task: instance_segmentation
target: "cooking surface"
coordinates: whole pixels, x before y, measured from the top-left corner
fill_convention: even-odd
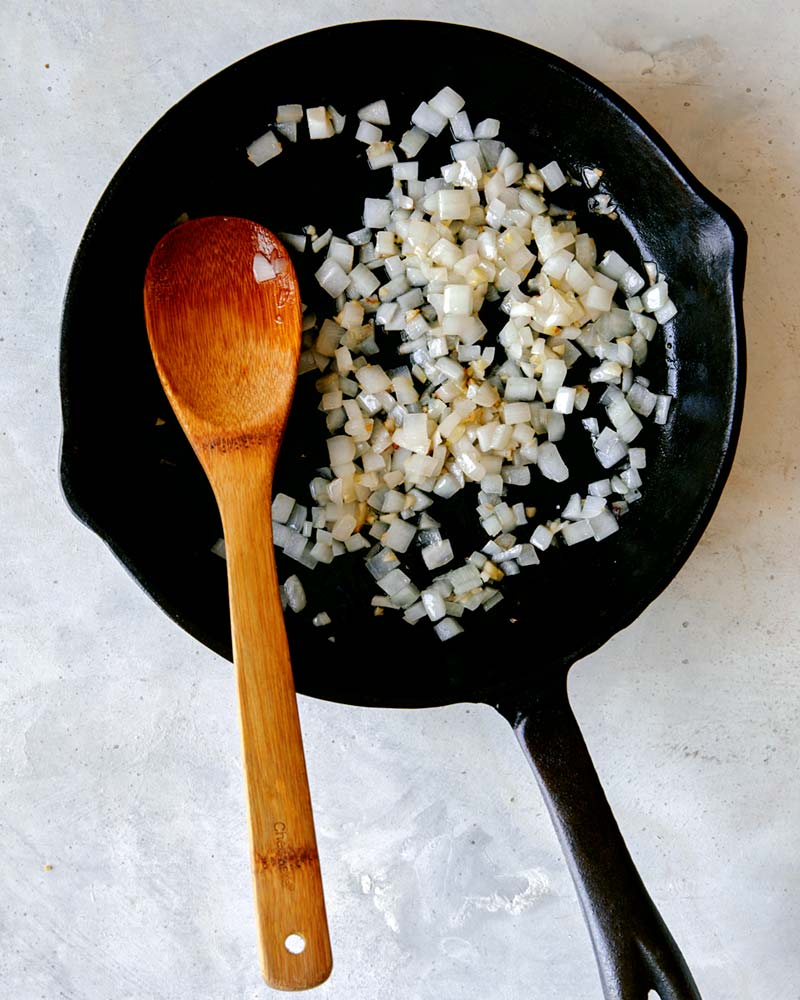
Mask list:
[[[1,379],[3,491],[2,763],[0,962],[5,987],[13,997],[239,998],[270,995],[259,983],[255,954],[233,681],[229,666],[176,628],[127,576],[101,542],[73,520],[56,489],[59,418],[56,372],[61,298],[77,240],[109,177],[147,127],[192,86],[254,48],[324,23],[325,6],[279,11],[273,21],[249,1],[191,16],[172,0],[145,14],[97,3],[19,19],[9,31],[10,65],[3,66],[5,165],[11,179],[6,215]],[[695,174],[742,217],[750,236],[746,313],[749,351],[748,398],[738,456],[717,512],[699,547],[671,586],[637,622],[572,672],[571,691],[602,779],[640,870],[706,996],[740,1000],[792,995],[800,974],[794,942],[800,929],[795,843],[798,826],[796,645],[797,451],[793,418],[800,400],[790,360],[794,319],[791,240],[797,228],[800,165],[790,99],[799,82],[791,41],[800,26],[770,16],[763,0],[744,10],[723,2],[702,11],[682,0],[658,11],[593,9],[590,29],[584,5],[573,2],[531,18],[526,4],[468,9],[472,23],[512,33],[570,59],[618,90],[658,129]],[[594,1000],[601,992],[577,901],[535,786],[507,725],[488,708],[464,706],[414,713],[360,710],[300,700],[334,946],[335,974],[317,995],[328,1000],[498,996],[506,1000]],[[363,16],[366,8],[352,3],[336,10],[343,19]],[[446,1],[435,16],[460,18],[462,9]],[[395,13],[382,3],[369,14]],[[406,16],[426,13],[413,2]]]

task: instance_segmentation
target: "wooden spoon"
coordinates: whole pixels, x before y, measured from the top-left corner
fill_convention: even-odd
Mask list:
[[[235,218],[213,217],[189,221],[172,230],[158,244],[148,264],[144,291],[145,315],[152,353],[166,394],[209,479],[221,513],[226,547],[233,644],[239,699],[261,967],[265,981],[276,989],[299,990],[317,986],[328,977],[332,964],[316,840],[291,665],[278,588],[270,518],[273,471],[294,390],[301,339],[301,303],[294,270],[283,246],[269,231],[252,222]]]

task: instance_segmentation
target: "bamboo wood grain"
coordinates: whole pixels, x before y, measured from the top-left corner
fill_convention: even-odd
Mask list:
[[[231,619],[239,702],[261,969],[266,983],[282,990],[308,989],[327,979],[332,963],[316,839],[295,694],[272,543],[270,508],[274,466],[294,389],[300,345],[301,310],[296,278],[284,248],[267,230],[243,219],[210,218],[185,223],[165,236],[150,258],[145,283],[145,315],[154,360],[169,400],[209,478],[220,510],[226,545]],[[277,269],[275,278],[257,284],[253,274],[253,257],[260,252]],[[305,948],[297,955],[285,946],[289,935],[301,935]]]

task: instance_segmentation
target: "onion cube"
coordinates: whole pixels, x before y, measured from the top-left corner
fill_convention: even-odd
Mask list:
[[[363,264],[359,262],[350,273],[350,286],[357,295],[361,298],[367,298],[377,290],[380,285],[380,280],[372,271]]]
[[[630,268],[627,262],[616,251],[607,251],[597,266],[598,271],[610,278],[615,282],[619,282]]]
[[[297,123],[301,121],[303,116],[303,107],[299,104],[278,105],[275,121],[276,124],[289,123]]]
[[[420,598],[420,592],[411,582],[396,593],[392,595],[392,603],[394,607],[403,609],[408,608],[414,604]]]
[[[494,495],[501,495],[504,487],[504,482],[502,476],[498,474],[488,474],[481,480],[480,487],[483,492]]]
[[[466,111],[459,111],[456,115],[452,116],[450,122],[452,132],[455,139],[465,141],[473,140],[474,134]]]
[[[500,120],[492,118],[487,118],[478,123],[474,130],[474,135],[475,139],[494,139],[498,135],[500,127]]]
[[[352,438],[345,435],[333,436],[327,440],[327,445],[330,465],[333,467],[339,466],[353,461],[356,453],[356,445]]]
[[[616,427],[621,440],[627,444],[629,444],[636,438],[643,428],[641,421],[635,414],[631,413],[631,415]]]
[[[673,302],[668,298],[664,305],[660,308],[655,310],[654,316],[657,322],[661,324],[664,324],[673,318],[677,313],[677,309]]]
[[[410,624],[414,624],[426,617],[425,607],[420,600],[406,610],[403,616],[404,620]]]
[[[581,508],[581,517],[585,519],[591,519],[599,515],[602,511],[606,509],[606,501],[604,497],[589,496],[582,501]]]
[[[261,283],[265,281],[273,279],[276,275],[275,268],[263,254],[255,253],[253,260],[253,271],[256,282]]]
[[[634,269],[629,266],[618,281],[621,289],[628,298],[637,295],[645,285],[645,279]]]
[[[609,479],[605,479],[590,483],[588,487],[588,492],[589,496],[607,497],[612,491]],[[642,449],[631,449],[634,450],[644,450]]]
[[[555,358],[545,360],[540,385],[540,394],[545,402],[553,400],[558,390],[563,384],[565,380],[567,372],[567,367],[563,360]]]
[[[461,625],[453,617],[445,617],[434,626],[434,630],[441,641],[446,641],[456,636],[464,631]]]
[[[421,599],[424,609],[431,621],[435,622],[445,617],[446,613],[444,598],[436,590],[429,589],[422,592]]]
[[[564,278],[571,263],[573,263],[573,254],[569,251],[562,249],[549,256],[542,267],[542,271],[550,277],[560,281]]]
[[[488,611],[498,603],[503,600],[503,595],[498,591],[494,591],[489,588],[485,588],[484,591],[485,599],[482,604],[483,608]]]
[[[522,486],[526,486],[530,484],[531,480],[531,474],[528,466],[521,466],[517,467],[505,467],[502,471],[502,477],[505,482],[511,485]],[[539,449],[535,443],[531,446],[523,446],[519,453],[525,452],[526,448],[533,447]]]
[[[638,469],[632,467],[621,472],[620,477],[627,488],[625,492],[630,492],[638,489],[642,484],[642,480],[640,475]]]
[[[477,568],[471,563],[469,563],[454,570],[449,574],[454,594],[457,596],[477,588],[481,586],[482,582],[480,574]]]
[[[339,134],[343,131],[346,120],[346,115],[341,114],[332,106],[328,106],[327,109],[331,123],[332,123],[335,133]]]
[[[605,470],[610,468],[627,455],[627,445],[615,434],[613,440],[602,450],[598,449],[598,444],[603,435],[607,432],[604,430],[595,443],[596,457]]]
[[[399,568],[399,561],[396,556],[391,550],[384,548],[380,548],[376,546],[377,550],[374,555],[368,556],[365,563],[370,573],[376,580],[380,580],[394,570]]]
[[[546,410],[547,420],[547,441],[559,441],[563,438],[566,427],[563,413],[560,413],[555,410]]]
[[[531,378],[514,376],[510,376],[506,382],[503,399],[508,402],[525,401],[532,402],[535,398],[537,392],[538,384],[536,380]]]
[[[306,607],[306,597],[304,589],[300,580],[296,575],[292,575],[284,582],[283,587],[289,608],[296,613],[302,610]]]
[[[451,544],[449,540],[445,539],[422,548],[421,553],[422,558],[426,566],[430,571],[444,566],[454,558]]]
[[[343,396],[341,391],[331,391],[333,392],[323,393],[321,401],[321,409],[326,412],[340,408],[342,406]]]
[[[375,234],[375,252],[378,258],[390,258],[396,255],[395,234],[389,231],[382,231]]]
[[[658,395],[655,409],[654,422],[657,424],[666,424],[668,413],[672,398],[668,395]]]
[[[563,524],[561,534],[564,541],[568,546],[575,544],[593,537],[594,534],[589,520],[579,520]]]
[[[306,117],[309,130],[309,135],[311,139],[323,139],[331,137],[335,134],[335,131],[327,110],[323,105],[318,107],[306,109]]]
[[[569,477],[569,471],[560,454],[556,445],[551,442],[545,442],[539,445],[537,462],[540,472],[547,478],[557,482],[563,482]]]
[[[540,561],[535,548],[531,543],[524,543],[519,546],[519,553],[516,560],[520,566],[538,565]]]
[[[666,281],[659,281],[641,293],[640,297],[642,301],[643,307],[646,312],[655,312],[665,306],[669,298],[668,293],[668,287]]]
[[[601,453],[605,453],[615,448],[619,438],[616,432],[610,428],[604,428],[598,435],[594,443],[595,450]]]
[[[581,502],[580,495],[576,493],[571,495],[567,503],[561,513],[561,517],[572,520],[577,520],[581,518]]]
[[[392,171],[393,179],[397,180],[416,181],[418,177],[418,173],[419,165],[417,161],[406,161],[408,162],[393,164]]]
[[[489,536],[496,536],[502,532],[502,525],[498,517],[494,514],[489,515],[481,520],[481,525]]]
[[[444,499],[448,499],[461,489],[462,487],[457,478],[451,473],[445,473],[436,480],[433,490],[434,494]]]
[[[607,406],[607,415],[617,430],[628,420],[633,416],[633,411],[624,397],[616,386],[610,386],[601,401]]]
[[[444,86],[435,97],[430,100],[429,106],[448,119],[452,119],[464,107],[465,101],[458,93],[448,86]]]
[[[378,585],[389,597],[393,597],[398,594],[411,583],[410,579],[399,567],[392,570],[387,574],[377,580]]]
[[[563,386],[557,390],[553,404],[553,410],[558,413],[565,414],[569,414],[573,412],[576,393],[576,388]]]
[[[552,531],[544,525],[539,525],[534,531],[531,537],[531,543],[541,551],[546,550],[551,544],[553,537]]]
[[[405,132],[402,137],[399,146],[406,156],[410,158],[416,156],[428,140],[429,136],[428,132],[416,126]]]
[[[359,141],[369,145],[379,142],[382,138],[382,130],[374,125],[366,121],[361,121],[354,137]]]
[[[390,125],[390,118],[387,104],[385,100],[380,100],[371,103],[361,108],[357,113],[359,119],[375,125]]]
[[[417,529],[412,525],[405,521],[397,519],[390,524],[389,528],[383,535],[381,539],[382,544],[396,552],[402,553],[406,552],[409,546],[415,537]]]
[[[443,311],[445,315],[470,316],[473,308],[472,293],[472,289],[467,285],[463,285],[447,284],[444,289]]]
[[[331,545],[317,541],[312,547],[310,551],[311,557],[319,563],[329,564],[333,561],[334,553]]]
[[[636,330],[648,341],[652,340],[657,328],[657,321],[652,317],[637,313],[631,315],[631,320]]]
[[[259,166],[278,155],[282,151],[282,147],[274,133],[270,130],[252,142],[247,148],[247,154],[250,161]]]
[[[291,142],[297,142],[297,124],[293,122],[287,123],[279,123],[275,125],[278,132],[279,132]]]
[[[319,285],[334,299],[344,292],[350,284],[350,277],[336,260],[327,257],[320,268],[314,273]]]
[[[592,189],[598,184],[603,174],[603,171],[597,168],[589,167],[585,167],[582,172],[583,181],[587,188]]]
[[[548,189],[552,192],[559,189],[566,184],[566,178],[561,169],[558,163],[554,160],[543,167],[539,171]]]
[[[364,548],[369,548],[369,543],[361,534],[353,534],[344,541],[346,551],[350,552],[354,552]]]
[[[612,476],[611,483],[613,492],[622,495],[626,494],[629,490],[625,483],[619,475]]]
[[[502,414],[504,423],[508,425],[523,423],[529,423],[531,419],[531,408],[527,402],[504,402],[502,405]]]
[[[296,504],[294,498],[282,493],[278,493],[274,498],[272,503],[271,514],[272,520],[280,524],[285,524],[289,519]]]
[[[591,309],[601,312],[609,312],[612,306],[613,292],[611,289],[605,288],[596,283],[589,288],[583,297],[583,302],[587,309]]]
[[[397,163],[397,156],[394,151],[392,142],[376,142],[368,146],[367,151],[367,157],[369,165],[371,169],[377,169]]]
[[[429,103],[423,101],[411,116],[412,123],[429,134],[429,135],[438,136],[444,128],[447,123],[447,118],[428,104]]]
[[[603,361],[600,365],[590,370],[590,382],[594,383],[599,382],[605,382],[609,383],[619,381],[622,374],[622,367],[618,362],[612,361]]]
[[[468,219],[471,211],[470,198],[467,190],[461,189],[452,190],[448,189],[443,189],[436,192],[438,208],[437,213],[443,221],[464,220]]]
[[[606,509],[596,516],[587,522],[590,526],[596,540],[600,541],[619,530],[618,524],[614,515],[610,510]]]
[[[355,530],[357,522],[355,518],[351,515],[345,515],[335,522],[331,533],[334,540],[344,542],[352,535]]]
[[[364,204],[363,219],[365,227],[372,229],[383,229],[388,226],[391,220],[392,202],[388,199],[365,198]]]

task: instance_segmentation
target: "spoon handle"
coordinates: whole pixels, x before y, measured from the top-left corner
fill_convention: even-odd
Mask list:
[[[260,959],[263,977],[272,988],[286,990],[309,989],[323,982],[330,974],[332,962],[319,861],[289,650],[280,601],[271,530],[271,479],[245,460],[228,488],[216,489],[225,535],[233,645],[240,709],[244,769],[249,819]]]

